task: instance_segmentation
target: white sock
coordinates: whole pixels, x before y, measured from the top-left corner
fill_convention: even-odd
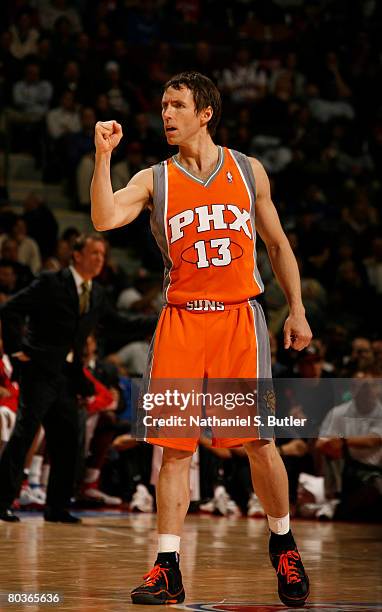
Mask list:
[[[86,483],[92,483],[97,481],[100,475],[100,470],[95,468],[87,468],[86,471],[84,479],[85,484]]]
[[[179,553],[180,549],[180,536],[175,535],[171,534],[158,534],[158,553],[167,552],[175,552]]]
[[[28,480],[30,485],[35,486],[40,486],[41,477],[41,473],[43,460],[43,456],[37,454],[33,456],[30,468]]]
[[[278,535],[284,535],[289,532],[290,526],[290,519],[289,513],[283,517],[277,518],[267,515],[268,522],[270,530],[274,533]]]

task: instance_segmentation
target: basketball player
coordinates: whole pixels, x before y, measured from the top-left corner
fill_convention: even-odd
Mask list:
[[[146,206],[151,210],[151,227],[164,259],[166,304],[159,319],[148,366],[151,378],[270,378],[270,351],[264,316],[256,298],[264,289],[256,266],[255,231],[259,232],[267,247],[273,268],[289,303],[289,314],[284,327],[284,347],[301,350],[309,344],[312,335],[304,314],[297,263],[271,200],[269,181],[263,167],[257,160],[215,144],[212,139],[220,118],[221,100],[217,88],[207,77],[195,72],[186,72],[176,76],[166,83],[162,100],[162,116],[167,143],[178,147],[178,153],[171,158],[136,174],[125,187],[113,194],[110,178],[110,160],[112,151],[122,139],[122,128],[116,121],[98,122],[95,129],[96,161],[91,190],[92,220],[97,231],[110,230],[132,222]],[[145,575],[143,584],[132,591],[132,602],[142,604],[182,603],[185,596],[179,564],[180,535],[189,504],[189,468],[198,440],[190,438],[148,439],[164,448],[157,492],[158,527],[158,555],[153,569]],[[213,440],[214,446],[231,447],[243,445],[249,458],[254,487],[268,517],[270,532],[269,552],[272,564],[277,573],[279,597],[288,606],[302,606],[309,595],[309,582],[289,526],[287,473],[273,441],[253,436],[245,439],[235,438]]]

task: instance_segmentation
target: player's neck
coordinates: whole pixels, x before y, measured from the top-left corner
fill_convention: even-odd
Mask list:
[[[177,155],[177,159],[181,165],[188,169],[195,174],[203,174],[208,173],[211,169],[215,167],[218,162],[219,156],[219,147],[214,143],[209,135],[207,137],[190,142],[179,146],[179,151]]]

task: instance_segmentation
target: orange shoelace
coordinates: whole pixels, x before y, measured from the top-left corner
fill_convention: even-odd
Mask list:
[[[166,574],[169,570],[169,568],[162,567],[159,565],[155,565],[148,573],[143,576],[143,578],[145,581],[145,586],[154,586],[156,582],[159,578],[163,576],[165,580],[166,584],[166,588],[168,588],[168,582]]]
[[[301,582],[301,578],[297,569],[295,565],[296,561],[300,560],[300,554],[296,551],[290,551],[283,553],[280,556],[277,572],[287,577],[287,583],[294,583]]]

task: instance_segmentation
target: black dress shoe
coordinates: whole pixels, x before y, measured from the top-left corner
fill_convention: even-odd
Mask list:
[[[0,520],[10,522],[20,522],[20,521],[19,517],[15,515],[13,511],[10,509],[5,509],[7,510],[0,511]]]
[[[75,524],[81,523],[81,519],[76,517],[65,510],[59,510],[49,509],[44,512],[44,520],[48,522],[55,522]]]

